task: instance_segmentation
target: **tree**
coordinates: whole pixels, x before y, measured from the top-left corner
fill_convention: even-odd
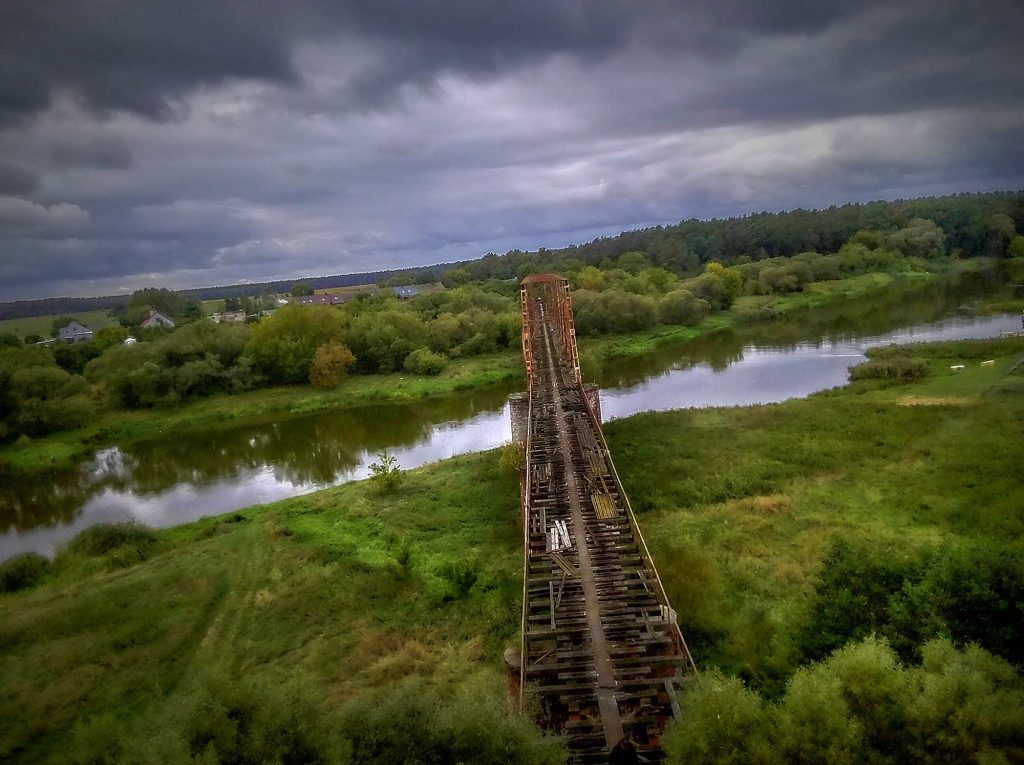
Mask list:
[[[944,254],[946,237],[942,229],[937,226],[934,221],[920,218],[910,220],[906,227],[888,235],[888,241],[890,245],[906,256],[927,258],[938,257]]]
[[[150,310],[155,310],[162,314],[171,318],[179,317],[184,307],[184,300],[177,292],[163,288],[146,288],[133,293],[128,303],[122,323],[132,326],[138,325],[147,315]]]
[[[198,301],[190,300],[185,302],[180,318],[182,323],[187,323],[203,319],[205,315],[202,306]]]
[[[317,348],[313,359],[310,365],[309,380],[314,387],[325,389],[335,388],[344,380],[348,373],[349,368],[355,363],[355,357],[347,347],[332,341]]]
[[[1024,257],[1024,236],[1016,235],[1011,239],[1007,249],[1007,256],[1010,258],[1019,258]]]
[[[308,296],[314,294],[314,289],[306,282],[300,281],[293,284],[291,290],[291,294],[296,297],[301,296]]]
[[[691,325],[697,323],[706,316],[709,311],[708,303],[704,300],[696,298],[693,294],[683,288],[671,292],[661,298],[658,304],[658,315],[660,323],[674,325]]]
[[[650,265],[648,261],[645,253],[637,251],[630,251],[622,254],[618,260],[618,268],[632,274],[639,274],[642,270]]]
[[[470,281],[470,274],[465,269],[459,268],[455,268],[445,272],[442,278],[443,286],[450,288],[461,286]]]
[[[327,306],[305,306],[291,305],[283,307],[272,316],[255,326],[245,352],[252,360],[256,368],[274,383],[302,383],[309,379],[311,363],[318,348],[331,342],[344,343],[347,319],[343,312]]]
[[[59,335],[59,330],[68,325],[70,322],[75,321],[75,318],[71,316],[61,316],[54,319],[51,324],[51,329],[50,336],[55,338]]]

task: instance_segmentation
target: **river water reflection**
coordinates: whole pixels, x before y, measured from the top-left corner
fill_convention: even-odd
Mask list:
[[[454,455],[492,448],[510,439],[506,386],[414,403],[364,407],[137,442],[104,449],[76,469],[52,473],[40,478],[0,476],[0,560],[30,549],[47,554],[79,531],[95,523],[134,520],[156,527],[168,526],[365,477],[375,454],[386,448],[407,469]],[[1021,328],[1018,316],[973,317],[964,314],[962,289],[917,289],[882,303],[863,300],[737,331],[724,331],[691,343],[659,349],[643,358],[605,365],[599,380],[604,418],[611,419],[643,411],[777,402],[846,383],[848,367],[862,360],[865,348],[888,343],[994,336]]]

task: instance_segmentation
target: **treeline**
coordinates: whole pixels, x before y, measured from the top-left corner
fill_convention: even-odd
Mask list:
[[[598,265],[606,259],[615,260],[628,251],[643,252],[653,264],[681,274],[695,274],[707,262],[736,263],[745,258],[753,260],[791,256],[805,251],[834,252],[860,229],[893,232],[916,218],[931,220],[947,234],[949,251],[958,257],[1005,257],[1014,234],[1024,229],[1024,192],[997,192],[836,206],[820,210],[797,210],[779,213],[758,213],[741,217],[704,221],[691,218],[673,226],[660,226],[627,232],[560,249],[525,252],[516,249],[501,255],[490,253],[480,259],[408,269],[306,278],[301,281],[316,289],[376,282],[391,286],[464,278],[468,280],[511,279],[546,270],[560,272],[572,269],[573,263]],[[50,298],[0,304],[0,319],[123,308],[129,299],[124,295],[89,298]],[[261,283],[210,287],[180,291],[184,298],[193,301],[289,292],[294,279]]]
[[[219,392],[234,393],[270,385],[311,383],[322,388],[336,387],[348,375],[403,372],[421,375],[439,375],[450,360],[518,348],[520,324],[517,281],[501,279],[472,280],[465,271],[446,274],[449,289],[403,301],[389,295],[365,296],[339,307],[287,305],[254,325],[219,325],[203,320],[197,305],[168,290],[148,289],[133,295],[122,316],[132,326],[151,305],[180,318],[177,331],[149,330],[138,335],[142,343],[121,345],[127,331],[115,327],[99,331],[94,342],[51,348],[23,347],[17,337],[0,337],[0,442],[75,427],[106,406],[131,408],[170,405]],[[949,235],[932,220],[915,217],[896,230],[859,229],[833,253],[801,252],[791,257],[741,258],[731,265],[712,260],[697,274],[666,267],[648,252],[632,250],[590,266],[575,258],[535,264],[534,271],[559,270],[571,281],[577,330],[583,336],[646,330],[656,325],[694,325],[712,313],[727,310],[741,297],[783,295],[803,290],[810,284],[874,272],[942,271],[951,267]],[[744,304],[742,316],[748,319],[772,316],[771,302]],[[1003,261],[1010,277],[1024,277],[1023,258],[1012,257]],[[1008,256],[1024,252],[1024,236],[1006,235]]]
[[[771,258],[788,257],[807,251],[834,253],[860,230],[874,230],[886,235],[909,226],[914,219],[929,220],[944,231],[949,254],[961,258],[1013,256],[1010,243],[1024,228],[1024,191],[977,194],[960,194],[942,197],[834,206],[820,210],[799,210],[777,213],[758,213],[736,218],[682,221],[677,225],[640,229],[566,248],[528,252],[514,250],[501,255],[491,253],[479,260],[404,271],[391,278],[395,284],[442,279],[448,271],[459,269],[472,279],[497,279],[518,278],[547,269],[559,273],[581,265],[600,265],[607,260],[614,261],[629,252],[641,252],[652,264],[684,276],[696,274],[707,262],[717,261],[728,265]],[[1024,249],[1018,249],[1016,256],[1024,255]]]

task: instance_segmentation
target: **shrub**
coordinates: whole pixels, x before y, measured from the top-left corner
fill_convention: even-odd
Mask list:
[[[421,348],[412,352],[405,358],[403,366],[406,371],[413,374],[433,376],[439,374],[444,368],[446,364],[446,358],[440,354],[425,348]]]
[[[43,556],[37,553],[29,552],[14,557],[0,564],[0,592],[13,592],[30,587],[36,583],[46,572],[49,566],[49,561]]]
[[[384,451],[377,454],[377,462],[368,465],[371,474],[371,479],[383,493],[391,493],[397,489],[401,481],[401,469],[396,458]]]
[[[924,646],[921,666],[901,666],[886,641],[871,637],[843,648],[824,661],[799,670],[778,703],[769,703],[734,679],[708,672],[681,696],[681,718],[669,728],[665,740],[669,763],[704,763],[889,763],[1016,762],[1024,729],[1024,683],[1011,666],[974,645],[960,652],[947,641],[933,641]]]
[[[523,716],[506,713],[498,691],[491,689],[462,689],[453,694],[448,688],[432,686],[415,677],[354,700],[344,710],[344,735],[350,740],[352,761],[369,765],[391,765],[395,763],[474,763],[478,765],[559,765],[567,760],[567,753],[559,738],[544,735]]]
[[[347,347],[336,342],[331,342],[318,347],[310,365],[309,380],[314,387],[325,389],[335,388],[345,379],[351,366],[356,362],[355,357]]]
[[[922,378],[928,373],[928,367],[927,362],[921,358],[898,355],[885,358],[868,360],[851,368],[849,374],[850,381],[866,380],[870,379],[895,380],[902,382],[908,382]]]
[[[121,718],[109,714],[86,720],[75,727],[72,753],[67,761],[76,765],[120,762],[231,763],[238,765],[258,765],[262,763],[317,765],[342,765],[349,762],[343,738],[332,728],[323,709],[323,702],[308,680],[290,679],[277,682],[205,670],[200,679],[188,682],[182,693],[132,728]]]
[[[66,550],[70,553],[88,556],[99,556],[120,548],[133,548],[143,553],[157,540],[152,530],[140,524],[132,522],[99,524],[82,531],[68,542]]]

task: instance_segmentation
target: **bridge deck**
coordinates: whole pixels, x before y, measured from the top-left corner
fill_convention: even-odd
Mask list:
[[[542,724],[568,734],[574,758],[579,763],[606,762],[608,751],[624,732],[632,734],[640,752],[651,760],[661,757],[659,739],[676,706],[675,689],[693,663],[621,486],[597,420],[586,399],[575,361],[575,337],[556,301],[569,299],[563,285],[546,283],[534,288],[524,286],[524,348],[530,380],[524,508],[525,564],[522,665],[523,689],[538,696]]]

